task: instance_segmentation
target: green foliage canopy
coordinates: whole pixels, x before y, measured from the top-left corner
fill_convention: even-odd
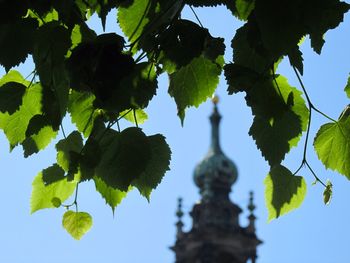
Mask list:
[[[320,112],[312,103],[302,82],[303,58],[298,44],[307,35],[315,52],[320,54],[325,41],[323,36],[329,30],[337,27],[350,7],[347,3],[336,0],[283,1],[273,0],[109,0],[100,1],[92,0],[33,1],[3,0],[0,4],[1,10],[7,10],[0,18],[0,63],[7,72],[0,80],[0,126],[9,141],[10,149],[22,144],[25,158],[43,150],[62,128],[62,121],[68,112],[77,129],[56,143],[57,157],[56,163],[40,172],[34,179],[31,206],[31,212],[46,208],[63,207],[69,209],[73,206],[78,210],[77,198],[79,184],[93,180],[97,190],[113,210],[134,186],[148,201],[152,190],[156,188],[169,168],[171,152],[163,134],[146,135],[139,126],[148,119],[144,110],[155,95],[158,87],[157,79],[162,74],[168,74],[170,82],[168,92],[177,105],[178,115],[183,123],[187,107],[197,107],[214,93],[219,81],[219,77],[223,71],[227,81],[229,94],[243,92],[254,117],[249,133],[271,168],[265,180],[266,202],[271,220],[300,206],[306,193],[306,185],[303,177],[296,175],[305,164],[324,186],[324,202],[329,204],[333,184],[321,182],[307,162],[306,152],[312,112]],[[350,178],[349,155],[349,112],[347,108],[340,118],[322,126],[316,136],[314,143],[316,153],[325,166]],[[225,47],[223,38],[213,36],[202,24],[180,18],[185,5],[193,7],[213,7],[224,4],[237,19],[245,22],[232,39],[233,62],[224,62]],[[92,226],[92,218],[88,213],[68,210],[63,216],[63,226],[75,239],[80,239]],[[125,36],[113,33],[97,35],[87,24],[89,17],[96,12],[104,28],[107,14],[113,9],[117,9],[117,21]],[[303,132],[307,132],[303,160],[299,169],[294,173],[281,164],[292,147],[297,146]],[[290,86],[286,78],[276,73],[280,61],[287,56],[300,82],[300,89]],[[35,67],[28,81],[12,68],[25,61],[28,56],[32,56]],[[130,127],[120,131],[119,122],[123,118],[130,121]],[[75,191],[75,196],[71,205],[64,203]],[[344,91],[349,95],[349,83]]]

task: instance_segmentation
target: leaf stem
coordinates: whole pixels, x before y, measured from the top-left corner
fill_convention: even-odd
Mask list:
[[[64,138],[67,139],[64,128],[62,122],[60,125],[62,132]]]
[[[305,161],[305,163],[308,168],[315,178],[315,180],[321,183],[325,188],[327,187],[325,183],[319,179],[319,178],[313,170],[307,161]]]
[[[73,206],[75,206],[76,212],[78,212],[78,205],[77,201],[78,197],[79,184],[78,182],[75,190],[75,195],[74,199],[72,203],[68,205],[62,204],[61,206],[67,209],[68,209]]]
[[[190,4],[189,6],[196,19],[202,28],[204,28],[204,27],[199,18],[194,9]]]
[[[134,108],[133,110],[133,115],[136,127],[138,128],[138,126],[139,128],[138,123],[136,115],[136,112]]]
[[[303,158],[301,164],[294,174],[294,175],[298,173],[303,166],[306,165],[316,180],[317,181],[321,183],[326,188],[326,184],[322,181],[320,179],[313,170],[309,164],[307,160],[307,150],[311,124],[312,118],[312,109],[329,119],[337,123],[338,122],[327,116],[327,115],[320,111],[315,107],[313,105],[308,94],[299,74],[295,67],[293,65],[293,69],[304,92],[308,104],[309,116],[305,141],[303,153]]]
[[[306,98],[309,105],[309,108],[314,110],[326,118],[336,123],[338,122],[334,119],[330,117],[321,111],[313,105],[304,85],[298,72],[294,65],[292,67],[295,73],[302,88]],[[311,110],[310,111],[311,113]]]

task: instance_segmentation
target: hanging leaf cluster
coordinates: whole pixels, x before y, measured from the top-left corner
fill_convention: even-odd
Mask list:
[[[298,75],[303,73],[303,58],[298,44],[306,36],[310,37],[313,50],[320,54],[324,43],[324,34],[341,23],[350,5],[338,0],[285,1],[269,0],[204,0],[97,0],[28,1],[6,0],[0,2],[0,10],[6,10],[0,20],[0,63],[7,72],[0,80],[0,126],[9,141],[10,150],[21,145],[25,158],[42,150],[61,132],[64,136],[56,143],[57,159],[51,166],[42,170],[34,179],[31,201],[31,213],[46,208],[64,207],[69,209],[63,216],[62,226],[76,239],[80,239],[92,226],[92,218],[88,213],[78,211],[78,187],[83,183],[91,181],[113,211],[131,189],[136,188],[147,199],[160,182],[169,167],[171,152],[163,134],[148,135],[138,126],[148,119],[145,110],[157,92],[159,75],[166,73],[169,77],[168,93],[176,103],[180,120],[184,121],[186,109],[193,106],[197,107],[214,93],[223,70],[227,81],[229,94],[245,92],[246,103],[251,109],[254,119],[249,132],[271,169],[265,180],[267,206],[271,220],[301,205],[306,192],[304,177],[297,176],[282,165],[286,154],[297,145],[303,132],[309,132],[311,113],[315,108],[306,94],[307,102],[303,98],[304,87],[300,90],[290,85],[285,77],[276,73],[280,61],[286,56]],[[236,18],[245,22],[232,39],[233,59],[229,64],[224,61],[225,47],[223,38],[213,35],[199,23],[181,18],[181,13],[185,6],[198,7],[213,7],[224,4]],[[328,167],[350,177],[349,168],[344,160],[348,160],[348,111],[339,120],[322,126],[315,139],[314,145],[319,158]],[[107,14],[113,9],[117,9],[116,21],[125,35],[106,33],[98,35],[86,22],[96,13],[105,29]],[[26,78],[12,68],[24,62],[31,56],[35,64],[32,74]],[[77,129],[66,135],[61,122],[68,115]],[[332,193],[332,183],[327,183],[324,200],[328,204]],[[122,118],[131,124],[122,129],[119,123]],[[304,154],[303,165],[307,161]]]

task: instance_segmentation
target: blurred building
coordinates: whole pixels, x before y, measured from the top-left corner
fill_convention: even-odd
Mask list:
[[[178,201],[178,208],[176,213],[178,220],[176,224],[177,228],[177,233],[175,245],[170,248],[176,253],[176,263],[245,263],[249,262],[253,263],[257,262],[257,246],[262,243],[257,237],[255,231],[255,220],[253,198],[253,193],[251,192],[248,206],[249,214],[248,218],[249,222],[247,227],[240,226],[239,221],[239,214],[243,211],[240,207],[234,203],[229,198],[229,194],[232,186],[237,179],[238,174],[236,166],[223,152],[220,146],[219,133],[219,127],[221,118],[217,106],[218,98],[213,99],[214,107],[213,112],[210,117],[211,129],[211,144],[208,152],[202,161],[196,166],[194,174],[194,181],[199,189],[201,197],[200,202],[194,205],[190,214],[193,221],[191,230],[187,232],[183,231],[183,223],[182,218],[184,214],[182,210],[182,202],[181,197]]]

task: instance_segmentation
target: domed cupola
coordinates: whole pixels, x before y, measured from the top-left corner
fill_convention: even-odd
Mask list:
[[[200,193],[204,202],[217,200],[228,199],[228,195],[231,189],[231,187],[235,182],[237,180],[238,174],[236,166],[223,152],[220,146],[219,135],[219,128],[221,117],[217,109],[218,98],[214,96],[213,101],[214,107],[213,112],[210,117],[211,127],[211,144],[208,152],[204,158],[196,167],[194,173],[194,180],[196,184],[200,189]]]

